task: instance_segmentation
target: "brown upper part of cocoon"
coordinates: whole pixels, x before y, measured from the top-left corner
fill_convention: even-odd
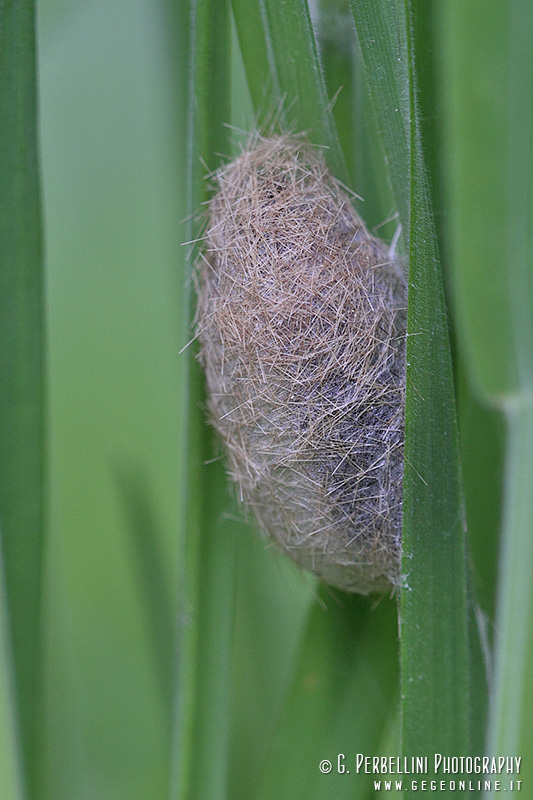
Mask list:
[[[370,235],[340,183],[328,171],[322,154],[297,135],[264,139],[257,136],[249,148],[215,175],[217,191],[210,203],[206,244],[199,270],[197,329],[201,344],[200,358],[206,373],[211,420],[225,443],[229,474],[237,484],[239,497],[254,513],[261,528],[296,562],[332,585],[361,594],[386,590],[399,583],[403,454],[403,410],[405,375],[405,277],[380,241]]]

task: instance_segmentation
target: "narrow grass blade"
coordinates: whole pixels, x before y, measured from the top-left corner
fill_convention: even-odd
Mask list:
[[[350,0],[357,31],[358,40],[366,70],[369,89],[383,143],[390,181],[402,224],[407,234],[409,227],[409,181],[410,141],[409,122],[410,118],[409,95],[409,80],[407,50],[407,35],[403,3],[399,0],[374,2],[367,0]]]
[[[409,278],[408,333],[407,359],[408,365],[405,430],[404,543],[404,569],[407,581],[401,597],[402,639],[403,745],[405,755],[469,752],[470,698],[468,620],[463,520],[454,393],[441,279],[424,173],[417,142],[413,142],[415,149],[412,178]]]
[[[2,778],[2,795],[5,800],[24,800],[19,747],[20,743],[17,730],[16,695],[14,689],[13,658],[8,620],[4,573],[0,549],[0,774]]]
[[[377,753],[387,757],[391,754],[395,754],[401,752],[401,716],[399,703],[396,712],[391,715],[388,726],[385,730],[383,738]],[[399,798],[403,797],[403,792],[399,785],[397,788],[395,780],[389,788],[383,780],[378,790],[374,792],[376,800],[390,800],[390,798]]]
[[[265,35],[263,24],[263,7],[261,2],[249,2],[249,0],[232,0],[231,3],[243,62],[246,68],[246,76],[252,101],[259,123],[268,119],[277,105],[280,92],[275,73],[271,74],[268,48],[270,44]]]
[[[43,457],[44,440],[43,417],[44,392],[43,289],[41,229],[36,124],[35,29],[33,1],[0,4],[0,372],[0,517],[9,627],[12,644],[17,706],[27,791],[32,798],[38,795],[37,779],[41,703],[42,654],[41,649],[41,598],[44,524]]]
[[[206,473],[204,462],[212,456],[211,435],[205,425],[202,403],[203,383],[193,350],[186,351],[187,365],[184,384],[186,414],[183,435],[183,515],[182,519],[179,588],[177,706],[171,770],[172,776],[171,797],[180,799],[201,797],[222,798],[225,794],[228,734],[229,669],[233,605],[233,542],[230,532],[223,536],[218,523],[221,505],[220,477]],[[186,209],[189,221],[185,235],[189,242],[199,235],[194,218],[206,197],[205,168],[215,168],[217,155],[228,151],[225,123],[229,120],[230,25],[225,5],[213,0],[192,0],[187,22],[190,34],[187,151],[183,172],[186,176]],[[184,258],[183,272],[184,302],[182,310],[185,325],[184,342],[191,338],[192,297],[191,261]]]
[[[231,685],[231,676],[235,587],[235,523],[224,514],[228,504],[227,479],[221,463],[211,464],[204,478],[204,486],[208,487],[209,493],[205,500],[202,517],[203,536],[201,541],[198,562],[198,588],[197,615],[198,637],[195,668],[195,715],[192,741],[195,763],[190,765],[188,794],[189,798],[225,798],[227,794]]]
[[[353,21],[348,4],[337,0],[319,0],[317,11],[316,30],[317,42],[328,96],[334,99],[332,114],[352,186],[358,186],[355,181],[357,113],[356,48],[356,41]]]
[[[397,219],[388,181],[388,172],[384,157],[383,146],[374,113],[370,101],[365,71],[356,35],[353,17],[348,0],[321,0],[318,8],[316,29],[320,55],[329,97],[334,98],[332,113],[350,178],[350,185],[358,195],[352,201],[370,230],[378,226],[380,238],[391,240],[399,223]]]
[[[262,105],[254,107],[259,119],[278,113],[284,126],[308,133],[312,141],[329,148],[327,156],[330,166],[341,180],[348,180],[346,168],[334,123],[320,66],[317,48],[306,0],[288,0],[282,4],[274,0],[255,0],[251,4],[233,0],[233,7],[242,55],[254,104],[259,101]],[[255,24],[242,22],[242,17],[249,15]],[[263,101],[264,86],[268,87],[267,101]],[[253,52],[256,47],[260,56],[257,61]],[[272,106],[265,109],[262,102],[269,102]],[[260,19],[262,24],[260,30],[255,27]]]
[[[490,634],[493,628],[498,575],[499,537],[502,521],[503,485],[505,446],[505,421],[503,415],[495,409],[487,408],[472,391],[471,382],[465,373],[464,364],[456,373],[462,472],[468,527],[468,545],[474,567],[474,576],[477,598],[490,623]]]
[[[440,120],[438,99],[438,74],[435,47],[436,25],[436,4],[416,1],[410,4],[412,23],[411,27],[412,47],[415,57],[418,116],[417,123],[424,156],[424,163],[430,188],[434,214],[440,212],[440,179],[439,160],[441,143]]]
[[[317,602],[311,609],[296,667],[295,675],[279,726],[259,796],[260,800],[291,800],[296,797],[305,797],[311,800],[355,800],[367,797],[372,787],[372,775],[356,774],[356,753],[375,754],[390,716],[397,710],[393,700],[398,696],[398,652],[396,606],[388,600],[383,600],[377,609],[372,609],[366,598],[344,595],[337,600],[322,589],[323,605]],[[320,765],[325,759],[332,763],[332,772],[321,773]]]
[[[433,92],[431,80],[420,88],[416,78],[417,51],[427,20],[418,0],[406,4],[412,40],[409,50],[410,84],[411,173],[410,191],[409,278],[406,419],[406,462],[404,508],[404,561],[409,589],[402,593],[402,685],[405,696],[403,711],[403,748],[405,754],[472,752],[473,714],[486,702],[486,684],[476,639],[469,637],[476,630],[470,622],[473,606],[467,583],[464,519],[454,389],[443,287],[432,207],[419,124],[418,92]],[[482,701],[476,702],[472,694],[475,689]]]
[[[127,522],[126,529],[129,535],[130,548],[134,561],[133,566],[146,615],[147,625],[152,646],[154,669],[158,679],[162,700],[170,720],[171,715],[173,684],[175,631],[174,610],[167,578],[161,560],[162,556],[157,528],[157,521],[147,482],[146,476],[138,473],[130,468],[120,468],[115,471],[117,486]]]
[[[383,145],[369,92],[367,77],[360,48],[356,42],[356,95],[355,106],[357,110],[355,125],[355,168],[354,189],[364,200],[359,210],[369,229],[375,229],[379,236],[385,240],[391,241],[397,230],[400,223],[396,202],[393,197]]]
[[[370,87],[385,144],[393,189],[402,222],[408,221],[409,282],[405,445],[403,570],[406,582],[401,594],[403,749],[405,756],[450,752],[467,752],[470,744],[470,689],[468,619],[463,519],[454,392],[446,314],[431,199],[423,157],[418,114],[414,48],[420,40],[415,24],[425,17],[411,13],[418,4],[353,2],[352,6]]]

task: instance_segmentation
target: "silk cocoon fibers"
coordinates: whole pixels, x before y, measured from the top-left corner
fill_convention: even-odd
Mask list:
[[[347,190],[330,174],[321,151],[311,146],[302,136],[288,135],[271,138],[255,137],[241,155],[214,174],[215,192],[209,204],[206,239],[197,274],[198,286],[197,333],[200,340],[200,358],[206,373],[210,417],[224,444],[228,473],[237,485],[239,498],[253,513],[261,529],[296,562],[338,588],[363,594],[384,591],[399,583],[401,541],[406,315],[406,282],[401,268],[382,242],[370,234],[351,203]]]

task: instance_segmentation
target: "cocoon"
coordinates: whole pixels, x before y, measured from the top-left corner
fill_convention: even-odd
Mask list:
[[[240,500],[252,510],[261,529],[295,561],[335,587],[363,594],[386,590],[399,583],[401,540],[406,317],[405,310],[406,281],[401,269],[378,239],[370,235],[341,184],[328,171],[322,154],[301,136],[286,135],[272,138],[256,137],[242,154],[215,174],[216,191],[210,203],[205,247],[198,268],[197,332],[200,342],[200,359],[206,374],[210,419],[224,442],[229,475],[237,483]]]

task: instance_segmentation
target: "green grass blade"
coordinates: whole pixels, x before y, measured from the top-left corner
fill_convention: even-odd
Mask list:
[[[282,4],[275,0],[247,3],[242,0],[232,0],[241,50],[256,114],[260,120],[278,110],[283,126],[307,132],[312,141],[329,148],[327,156],[331,168],[340,179],[347,180],[346,168],[333,119],[319,60],[317,48],[306,0],[288,0]],[[242,18],[248,16],[255,22],[243,22]],[[267,86],[267,101],[262,100]],[[255,58],[254,49],[258,50],[259,58]],[[264,108],[264,102],[269,102],[271,107]],[[260,19],[262,28],[255,28]]]
[[[150,494],[146,476],[128,467],[115,470],[116,483],[123,509],[132,557],[134,572],[138,577],[138,584],[144,610],[152,648],[154,668],[158,681],[163,704],[170,720],[171,714],[174,671],[174,650],[175,636],[174,609],[163,563],[154,504]]]
[[[426,19],[421,15],[411,15],[412,6],[392,3],[369,4],[353,0],[352,7],[372,95],[385,144],[393,188],[402,221],[408,220],[409,282],[405,445],[403,570],[406,584],[401,594],[402,643],[403,749],[405,756],[443,752],[467,752],[470,740],[469,695],[470,689],[468,619],[463,521],[454,392],[445,305],[432,208],[418,120],[414,48],[421,39],[415,25]],[[421,91],[429,91],[429,83]]]
[[[402,686],[404,695],[403,716],[403,748],[405,754],[472,752],[472,688],[476,683],[471,677],[471,656],[474,643],[470,641],[469,604],[466,569],[464,523],[454,389],[443,288],[432,208],[418,120],[415,46],[421,40],[416,31],[417,21],[424,20],[424,15],[411,12],[420,4],[415,0],[405,6],[410,15],[409,28],[413,33],[410,61],[411,182],[410,187],[409,280],[405,452],[406,464],[404,498],[404,568],[407,573],[408,590],[402,592]],[[482,673],[479,692],[485,697]]]
[[[23,800],[23,786],[21,772],[19,745],[19,738],[17,733],[16,697],[14,689],[14,681],[12,655],[7,610],[3,564],[0,558],[0,774],[2,778],[2,796],[7,800]]]
[[[322,592],[323,603],[315,603],[310,612],[291,687],[280,722],[259,795],[260,800],[291,800],[296,797],[305,797],[311,800],[355,800],[367,797],[372,785],[372,775],[356,774],[355,753],[376,753],[390,715],[396,712],[395,699],[398,693],[398,663],[397,618],[395,604],[385,599],[374,611],[366,598],[344,595],[339,599],[333,599],[324,588]],[[331,774],[322,774],[318,765],[326,758],[334,765]],[[338,771],[339,764],[349,770],[350,775]],[[345,760],[338,761],[338,754],[344,754]]]
[[[209,489],[202,520],[204,534],[199,555],[198,585],[201,596],[197,604],[198,646],[196,657],[196,694],[195,727],[193,733],[193,750],[195,754],[195,763],[191,765],[188,798],[225,798],[227,794],[231,685],[231,674],[235,588],[235,524],[223,514],[228,502],[227,479],[221,464],[212,464],[204,477],[204,483]]]
[[[0,370],[0,516],[9,626],[13,652],[17,705],[27,790],[30,796],[37,796],[37,779],[41,699],[42,654],[41,649],[41,599],[44,519],[43,464],[44,347],[42,250],[36,124],[35,36],[34,3],[24,0],[17,3],[1,3],[0,8]]]
[[[356,147],[355,139],[357,118],[357,86],[355,65],[356,61],[356,44],[353,21],[348,3],[337,0],[322,0],[318,3],[316,32],[321,64],[322,64],[328,96],[335,99],[332,111],[335,125],[352,185],[357,185],[355,180]]]
[[[416,55],[416,73],[418,120],[418,128],[423,149],[425,167],[431,189],[431,198],[434,205],[434,214],[440,212],[440,183],[439,160],[441,142],[439,108],[437,100],[438,90],[437,65],[435,55],[435,44],[436,26],[435,22],[436,10],[435,4],[417,1],[411,3],[411,15],[412,19],[411,34],[413,51]]]
[[[407,35],[402,2],[398,0],[391,2],[374,2],[367,0],[350,0],[356,26],[358,39],[366,70],[369,89],[383,143],[390,181],[400,217],[405,233],[409,227],[409,173],[410,143],[409,122],[410,117],[409,98],[409,81],[407,53]]]
[[[455,404],[442,286],[431,218],[428,214],[428,198],[423,165],[415,149],[412,182],[408,324],[406,417],[405,421],[404,562],[407,584],[401,595],[402,637],[403,746],[405,754],[469,752],[469,650],[463,515],[461,498]]]
[[[389,179],[383,145],[369,92],[366,74],[360,48],[357,46],[356,89],[356,106],[357,110],[355,140],[356,144],[354,189],[365,201],[359,210],[369,229],[376,229],[377,234],[386,241],[391,241],[398,227],[399,222],[397,209]]]
[[[383,739],[377,752],[381,755],[389,756],[401,752],[401,712],[400,714],[399,703],[396,712],[391,715],[387,728],[385,729]],[[393,784],[388,790],[382,782],[379,792],[375,791],[374,796],[376,800],[390,800],[390,798],[403,798],[403,792]]]
[[[246,76],[252,101],[259,123],[263,120],[268,118],[275,108],[279,94],[279,88],[275,74],[271,74],[268,50],[270,44],[267,40],[263,25],[263,10],[261,2],[249,2],[249,0],[232,0],[231,4],[241,52],[243,61],[246,67]]]
[[[335,98],[333,116],[350,177],[350,185],[358,193],[353,202],[370,230],[379,225],[379,235],[386,241],[392,239],[398,223],[393,219],[395,210],[390,191],[387,168],[384,158],[383,146],[369,97],[367,80],[357,40],[353,18],[348,0],[321,0],[318,11],[317,38],[329,97]]]
[[[468,525],[468,544],[473,563],[477,599],[493,625],[498,574],[499,538],[502,519],[503,485],[505,445],[505,421],[501,413],[482,404],[471,390],[470,383],[462,367],[456,374],[463,483]]]
[[[220,476],[206,473],[204,462],[212,457],[211,434],[206,427],[203,406],[203,380],[190,347],[186,352],[187,364],[184,385],[186,395],[182,483],[183,489],[179,590],[177,706],[175,734],[173,742],[171,796],[175,798],[224,797],[227,767],[229,679],[229,668],[233,607],[233,542],[230,532],[220,531]],[[229,73],[230,67],[230,25],[225,5],[213,0],[194,0],[190,5],[190,67],[187,114],[188,124],[186,157],[183,172],[186,176],[188,221],[185,236],[188,241],[198,238],[198,232],[194,217],[206,199],[205,164],[210,169],[216,168],[216,154],[228,151],[226,127],[230,111]],[[190,339],[193,301],[191,279],[191,261],[186,259],[183,266],[184,303],[182,311],[185,322],[184,343]]]
[[[490,698],[490,689],[488,677],[491,673],[491,650],[489,620],[478,603],[472,571],[467,571],[467,595],[468,675],[467,673],[469,707],[467,711],[467,732],[469,752],[476,755],[481,755],[485,749],[486,735]]]

